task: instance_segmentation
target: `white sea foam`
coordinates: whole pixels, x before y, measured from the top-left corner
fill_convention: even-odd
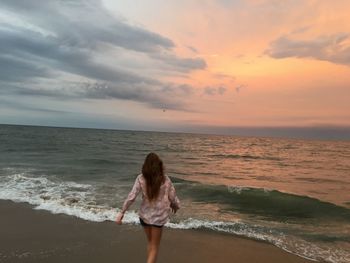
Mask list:
[[[266,193],[273,191],[271,190],[273,189],[263,188],[257,188],[245,186],[227,186],[227,188],[228,192],[232,193],[241,194],[243,190],[244,191],[253,190],[253,189],[258,190],[262,190]]]
[[[18,202],[25,202],[33,205],[35,209],[41,209],[49,211],[55,214],[62,213],[95,222],[114,221],[117,213],[120,209],[97,203],[95,186],[88,184],[81,184],[74,182],[50,180],[44,176],[38,177],[29,176],[24,173],[18,173],[7,176],[0,177],[0,199]],[[256,225],[238,220],[229,222],[202,220],[194,218],[190,218],[177,222],[170,222],[166,224],[166,227],[177,229],[208,229],[216,231],[229,233],[269,242],[287,251],[310,259],[325,260],[329,262],[349,262],[350,254],[343,250],[331,250],[295,237],[286,236],[282,233],[267,227]],[[127,224],[139,224],[138,214],[134,211],[126,212],[123,222]],[[229,188],[230,191],[238,191],[238,194],[245,188]]]

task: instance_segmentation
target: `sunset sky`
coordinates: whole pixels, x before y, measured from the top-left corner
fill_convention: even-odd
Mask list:
[[[113,0],[22,1],[0,0],[0,123],[146,130],[212,132],[233,131],[235,127],[350,127],[350,1],[346,0],[245,0],[182,0],[172,1],[150,0],[119,1]]]

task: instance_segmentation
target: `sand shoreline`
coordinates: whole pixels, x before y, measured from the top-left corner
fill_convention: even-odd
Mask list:
[[[33,210],[31,205],[7,201],[0,201],[0,262],[112,262],[145,262],[146,250],[146,241],[141,226],[125,225],[119,226],[111,222],[96,223],[62,214],[54,215],[47,211]],[[301,263],[314,262],[289,253],[269,244],[227,234],[222,234],[204,230],[178,230],[165,228],[161,245],[161,249],[158,262],[174,263],[179,262],[212,262],[269,263],[279,262],[294,263]]]

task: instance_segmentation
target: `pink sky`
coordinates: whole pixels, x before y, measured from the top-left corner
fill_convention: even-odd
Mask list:
[[[319,0],[180,0],[176,1],[144,0],[127,1],[105,0],[72,1],[66,2],[52,0],[47,2],[27,2],[5,1],[0,4],[0,65],[3,69],[0,74],[0,123],[7,123],[154,130],[180,130],[185,126],[208,127],[265,126],[350,126],[350,2],[346,0],[327,1]]]
[[[183,120],[216,125],[231,125],[266,126],[283,125],[291,126],[307,125],[350,125],[350,20],[349,15],[350,1],[268,1],[260,0],[252,1],[133,1],[128,4],[104,0],[105,5],[114,13],[122,15],[127,19],[170,38],[176,43],[176,54],[184,56],[197,56],[205,59],[208,67],[204,70],[195,71],[183,77],[163,76],[179,83],[186,82],[197,87],[199,91],[188,100],[192,108],[199,112],[168,112],[164,118]],[[207,95],[200,91],[203,86],[221,86],[227,87],[225,94]],[[188,48],[195,47],[196,53]]]

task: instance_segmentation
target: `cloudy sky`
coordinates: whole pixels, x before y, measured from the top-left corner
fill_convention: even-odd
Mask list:
[[[172,1],[148,0],[119,1],[113,0],[50,0],[0,0],[0,123],[148,130],[209,132],[231,132],[236,127],[303,127],[350,127],[350,120],[350,2],[346,0],[183,0]]]

